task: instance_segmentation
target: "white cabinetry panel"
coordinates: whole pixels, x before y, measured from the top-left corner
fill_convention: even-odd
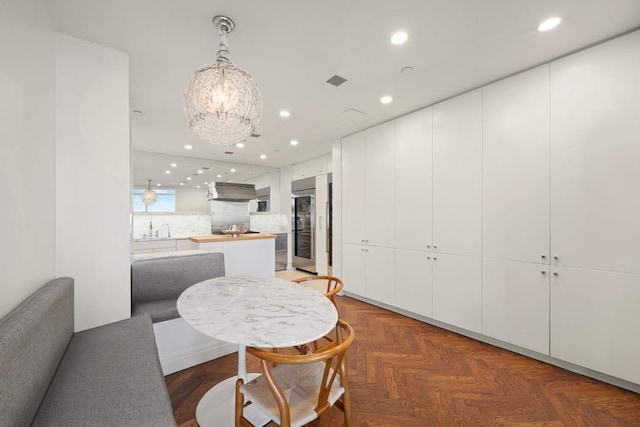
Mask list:
[[[478,89],[435,105],[433,109],[433,243],[438,250],[447,253],[481,256],[482,142],[482,90]]]
[[[367,246],[364,251],[365,255],[366,296],[371,299],[380,302],[391,305],[395,305],[394,291],[395,269],[394,263],[395,263],[394,248]]]
[[[433,317],[433,292],[432,269],[432,254],[428,252],[400,249],[396,249],[395,254],[395,299],[397,307],[418,314],[428,317]]]
[[[638,188],[640,179],[640,31],[569,56],[551,63],[551,256],[559,256],[559,263],[567,266],[640,273],[640,227],[638,223],[640,216],[640,198]]]
[[[427,108],[397,119],[395,125],[395,175],[396,179],[395,220],[395,244],[396,248],[419,250],[429,250],[432,244],[432,108]]]
[[[487,86],[483,90],[483,255],[487,257],[533,262],[547,262],[549,247],[549,64],[534,69]]]
[[[394,247],[394,214],[395,190],[393,169],[394,165],[394,122],[388,122],[366,130],[366,137],[365,174],[366,178],[365,189],[365,201],[366,213],[359,217],[359,221],[365,221],[365,235],[366,243],[372,245]]]
[[[640,339],[638,333],[640,322],[640,275],[561,267],[555,267],[559,275],[551,277],[551,356],[623,379],[640,384]]]
[[[483,313],[482,334],[544,354],[549,355],[549,281],[550,273],[548,265],[483,258]]]
[[[364,253],[365,246],[360,245],[348,244],[344,243],[343,248],[342,277],[345,291],[362,296],[366,296],[365,258]]]
[[[481,333],[481,308],[481,257],[444,254],[433,254],[433,318],[452,325],[476,332]]]
[[[365,133],[364,131],[342,139],[342,209],[343,241],[347,243],[364,243],[365,235],[365,195],[364,191],[365,185]]]

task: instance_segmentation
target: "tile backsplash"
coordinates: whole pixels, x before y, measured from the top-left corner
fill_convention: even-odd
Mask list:
[[[133,239],[141,239],[149,235],[149,226],[151,221],[153,228],[153,233],[155,238],[156,229],[159,233],[159,237],[167,237],[167,227],[162,225],[167,224],[170,229],[172,238],[184,238],[197,235],[207,235],[211,234],[211,217],[210,213],[133,213]]]

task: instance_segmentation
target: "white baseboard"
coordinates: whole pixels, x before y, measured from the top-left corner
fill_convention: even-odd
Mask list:
[[[237,351],[237,345],[211,338],[197,331],[191,327],[181,318],[155,323],[153,326],[159,357],[164,376],[232,353]]]

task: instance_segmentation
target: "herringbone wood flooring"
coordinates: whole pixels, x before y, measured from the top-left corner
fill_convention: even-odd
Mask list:
[[[640,395],[501,349],[438,328],[347,297],[337,297],[340,316],[354,326],[357,340],[348,353],[349,381],[352,403],[352,423],[356,426],[473,426],[477,425],[578,426],[623,426],[640,425]],[[211,386],[236,373],[237,358],[234,354],[167,376],[166,379],[177,423],[182,426],[196,426],[195,409],[200,398]],[[341,426],[344,420],[342,412],[334,408],[320,420],[328,426]],[[256,361],[248,359],[249,370],[259,371]]]

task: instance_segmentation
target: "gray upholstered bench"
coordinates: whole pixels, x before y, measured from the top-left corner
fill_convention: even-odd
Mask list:
[[[151,315],[161,365],[165,375],[170,374],[231,353],[237,350],[237,346],[204,335],[192,328],[180,317],[176,306],[177,300],[181,293],[189,287],[201,281],[226,275],[224,253],[199,250],[135,255],[131,267],[132,316]]]
[[[217,252],[185,251],[186,252],[163,253],[145,257],[132,261],[131,271],[132,316],[147,314],[151,316],[153,323],[174,319],[179,317],[176,306],[177,299],[184,290],[197,283],[208,279],[225,276],[224,254]]]
[[[150,316],[141,316],[74,333],[73,278],[59,278],[48,283],[28,298],[0,321],[0,426],[46,425],[51,426],[176,426],[158,358]]]

